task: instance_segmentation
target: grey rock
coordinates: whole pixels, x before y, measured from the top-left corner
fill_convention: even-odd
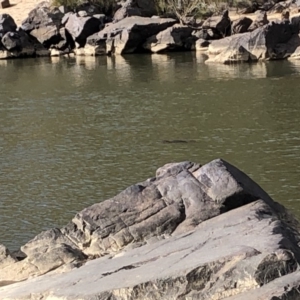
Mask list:
[[[291,25],[293,32],[294,33],[298,34],[300,31],[300,16],[294,16],[296,17],[292,17],[291,20]]]
[[[54,26],[58,29],[61,27],[61,22],[63,17],[63,13],[57,8],[52,8],[49,3],[50,2],[43,1],[45,2],[42,2],[38,5],[31,11],[30,12],[27,18],[22,22],[22,26],[20,27],[25,31],[30,33],[33,29],[37,29],[41,27]]]
[[[290,0],[292,1],[287,1],[289,2],[288,7],[289,11],[292,13],[299,13],[300,11],[300,0]]]
[[[106,16],[107,15],[101,14],[96,14],[94,15],[93,16],[93,17],[99,19],[101,23],[101,25],[105,25],[103,24],[107,23],[108,19]]]
[[[275,5],[268,10],[268,14],[273,14],[282,13],[287,7],[287,3],[286,5],[285,1],[282,1],[275,4]]]
[[[13,281],[18,281],[26,279],[30,276],[35,276],[43,274],[55,269],[59,269],[61,267],[74,262],[78,263],[83,261],[87,258],[67,237],[63,235],[59,229],[52,229],[40,234],[20,248],[25,258],[12,264],[6,266],[0,270],[0,282],[4,280]]]
[[[81,1],[82,4],[77,6],[76,9],[76,10],[79,14],[80,10],[81,12],[85,11],[87,15],[88,16],[92,16],[95,14],[99,14],[103,12],[104,8],[104,6],[109,6],[107,2],[109,1],[103,1],[101,5],[100,1],[95,5],[88,1]],[[114,6],[116,5],[111,4]],[[113,3],[113,1],[110,2]]]
[[[151,0],[127,0],[119,2],[120,8],[118,9],[114,15],[113,20],[115,22],[117,22],[127,17],[136,16],[147,17],[151,17],[158,14],[157,13],[155,1]]]
[[[267,13],[265,12],[259,12],[257,15],[256,19],[254,20],[248,29],[248,31],[252,31],[258,28],[262,27],[267,24],[269,23],[269,21],[267,17]]]
[[[62,19],[61,22],[61,23],[64,27],[68,21],[69,17],[74,14],[73,12],[69,12],[65,14]]]
[[[43,45],[43,47],[49,48],[53,45],[58,43],[62,38],[59,33],[60,28],[62,27],[62,22],[63,14],[58,8],[54,8],[50,6],[49,2],[45,1],[39,4],[31,11],[26,19],[22,23],[21,28],[32,36]]]
[[[57,43],[55,44],[53,43],[52,47],[50,48],[55,49],[62,51],[69,49],[69,50],[74,48],[75,46],[72,38],[65,28],[63,27],[64,28],[60,28],[59,33],[59,39]]]
[[[35,28],[30,32],[30,35],[36,38],[41,44],[47,48],[50,48],[50,46],[58,43],[61,39],[61,38],[58,27],[54,25],[46,25],[48,26],[43,26]]]
[[[58,270],[70,263],[81,264],[87,257],[92,258],[108,255],[115,255],[126,249],[132,248],[180,234],[195,229],[199,224],[236,208],[261,199],[271,207],[276,207],[270,197],[257,185],[243,173],[223,160],[215,160],[201,167],[198,163],[186,162],[168,164],[157,170],[155,178],[151,178],[143,182],[129,187],[118,195],[106,201],[92,205],[78,213],[69,224],[61,229],[54,229],[43,232],[20,248],[25,258],[0,270],[0,280],[16,281],[25,279],[30,276],[43,274],[52,270]]]
[[[255,12],[258,8],[258,3],[256,2],[245,1],[241,1],[237,3],[237,10],[239,14],[250,14]]]
[[[210,29],[213,30],[214,34],[213,39],[215,39],[225,37],[231,34],[231,20],[230,20],[228,11],[226,10],[222,15],[218,16],[214,16],[210,17],[203,23],[202,28],[208,30],[206,29]]]
[[[2,43],[5,48],[1,55],[2,59],[9,58],[33,57],[36,56],[47,56],[47,52],[43,45],[34,38],[21,29],[17,30],[19,31],[13,32],[7,32],[2,39]],[[43,55],[40,54],[43,53]]]
[[[77,13],[78,17],[87,17],[88,15],[88,13],[87,12],[83,10],[84,11],[80,11]]]
[[[17,261],[16,260],[11,254],[7,248],[3,245],[0,245],[0,268],[3,268],[8,265],[12,264]]]
[[[104,41],[101,42],[97,45],[93,45],[86,44],[84,48],[78,48],[74,49],[74,54],[75,52],[76,56],[99,56],[106,55],[106,42]]]
[[[227,63],[246,62],[262,60],[269,60],[282,59],[286,57],[286,53],[281,50],[282,49],[281,45],[289,42],[293,35],[292,29],[290,25],[285,23],[273,23],[257,29],[252,32],[234,35],[218,41],[214,41],[209,45],[208,54],[213,55],[205,63],[209,63],[215,62],[220,63]]]
[[[264,285],[258,289],[249,291],[226,299],[224,300],[261,300],[298,300],[300,296],[300,272],[296,270],[296,272],[286,275],[276,279],[265,285]]]
[[[17,51],[22,49],[22,46],[19,34],[16,32],[7,32],[2,38],[1,40],[2,44],[7,50],[12,51],[16,50]]]
[[[0,14],[0,38],[1,38],[8,32],[15,32],[17,28],[17,26],[15,22],[11,16],[7,14]]]
[[[243,33],[247,32],[248,30],[248,29],[252,23],[253,22],[252,19],[246,17],[242,17],[232,22],[232,27],[231,25],[232,30],[232,34]]]
[[[192,36],[194,36],[199,39],[199,38],[205,40],[209,41],[212,40],[216,39],[216,36],[218,40],[220,36],[215,34],[215,30],[210,28],[206,28],[208,29],[202,29],[193,31]]]
[[[54,229],[41,233],[21,248],[24,259],[16,262],[5,247],[0,247],[0,285],[11,284],[0,289],[0,298],[4,300],[47,299],[84,300],[125,299],[147,300],[167,299],[215,299],[271,299],[271,295],[281,296],[296,294],[299,283],[300,242],[299,223],[280,205],[272,200],[263,190],[241,171],[223,160],[218,159],[202,166],[194,162],[170,163],[158,169],[154,177],[130,187],[111,199],[93,205],[78,213],[69,224],[61,229]],[[13,282],[37,275],[41,276],[18,283]],[[87,255],[91,258],[101,257],[85,263]]]
[[[219,188],[225,187],[226,195],[231,194],[239,183],[232,185],[235,175],[241,176],[242,184],[241,189],[248,189],[266,199],[253,202],[232,210],[196,225],[193,230],[182,234],[174,234],[168,239],[157,241],[141,247],[121,252],[114,256],[107,256],[87,262],[84,266],[60,274],[52,273],[0,288],[0,298],[4,300],[47,299],[84,300],[104,299],[133,300],[214,299],[240,300],[276,299],[270,297],[277,296],[281,299],[298,299],[296,294],[300,279],[300,273],[297,269],[299,265],[300,251],[297,245],[299,241],[299,224],[288,214],[284,208],[274,202],[257,186],[248,178],[230,165],[227,166],[231,177],[223,177],[223,171],[219,161],[209,164],[213,169],[206,179],[204,175],[206,171],[188,163],[173,165],[160,171],[161,176],[175,177],[190,169],[204,183],[208,183],[206,189],[214,197],[221,201],[225,197],[219,194]],[[220,174],[222,185],[217,188],[209,183],[217,183]],[[283,298],[290,293],[294,293],[294,298]],[[225,185],[229,178],[229,186]]]
[[[148,38],[155,35],[176,23],[176,20],[168,18],[152,18],[134,17],[130,17],[122,20],[117,23],[109,24],[102,30],[98,33],[91,36],[87,39],[87,44],[91,46],[95,46],[106,42],[106,54],[118,54],[131,53],[142,47]]]
[[[288,42],[276,45],[275,51],[277,55],[280,53],[280,56],[284,58],[291,58],[289,57],[295,58],[297,55],[297,50],[300,46],[300,38],[298,34],[294,34]]]
[[[97,32],[102,28],[102,24],[100,20],[94,17],[80,17],[75,14],[68,14],[68,19],[65,26],[66,30],[69,32],[75,42],[79,44],[79,47],[83,47],[85,45],[87,38]]]
[[[196,39],[195,46],[195,50],[200,51],[202,51],[207,50],[207,49],[210,44],[210,42],[206,40],[202,39],[198,39],[197,41]]]
[[[191,36],[193,29],[187,26],[176,24],[174,26],[170,27],[147,39],[143,46],[145,49],[149,50],[154,53],[165,51],[184,50],[191,50],[191,46],[188,40]]]
[[[71,10],[71,9],[64,5],[62,5],[58,7],[59,11],[63,14],[65,15],[66,14],[70,12]]]

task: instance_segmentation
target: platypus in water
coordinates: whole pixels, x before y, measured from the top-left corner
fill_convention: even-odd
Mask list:
[[[185,143],[196,142],[195,140],[162,140],[163,143]]]

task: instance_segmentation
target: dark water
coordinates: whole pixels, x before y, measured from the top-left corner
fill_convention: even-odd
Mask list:
[[[276,62],[252,65],[222,66],[208,66],[202,63],[201,55],[188,53],[169,56],[146,55],[111,58],[48,59],[0,61],[0,241],[11,249],[15,249],[42,230],[66,224],[76,212],[91,204],[111,197],[129,185],[153,176],[156,169],[163,164],[174,161],[191,160],[203,163],[219,157],[224,158],[247,173],[265,189],[273,198],[289,207],[300,217],[300,66],[300,62]],[[170,144],[161,141],[174,139],[195,140],[195,142]]]

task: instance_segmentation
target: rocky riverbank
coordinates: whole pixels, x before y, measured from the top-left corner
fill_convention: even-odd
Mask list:
[[[299,266],[300,258],[299,241],[300,243],[299,223],[279,204],[273,201],[261,188],[242,172],[225,161],[218,159],[204,165],[188,162],[168,164],[158,169],[154,177],[129,187],[113,198],[93,205],[78,213],[69,224],[62,228],[52,229],[41,233],[18,250],[12,253],[2,245],[0,249],[0,287],[0,296],[1,300],[42,299],[88,300],[97,299],[213,299],[294,300],[299,298],[300,278]]]
[[[46,0],[33,9],[19,27],[11,16],[7,14],[0,15],[0,59],[43,56],[79,56],[114,55],[143,52],[156,53],[164,53],[172,51],[200,51],[207,56],[206,63],[224,63],[253,62],[261,60],[300,59],[300,40],[299,36],[300,24],[300,1],[265,2],[243,9],[238,16],[225,11],[220,15],[210,17],[204,20],[191,19],[186,21],[184,25],[174,18],[165,18],[156,16],[157,12],[153,1],[137,1],[127,0],[120,3],[113,15],[105,15],[94,6],[89,4],[80,6],[75,12],[65,7],[52,7]]]

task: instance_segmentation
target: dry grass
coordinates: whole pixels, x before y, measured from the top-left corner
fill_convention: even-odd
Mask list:
[[[75,9],[88,2],[98,7],[104,13],[105,13],[112,10],[117,4],[117,0],[91,0],[87,1],[81,0],[53,0],[52,3],[55,6],[59,6],[63,5],[72,9]]]

